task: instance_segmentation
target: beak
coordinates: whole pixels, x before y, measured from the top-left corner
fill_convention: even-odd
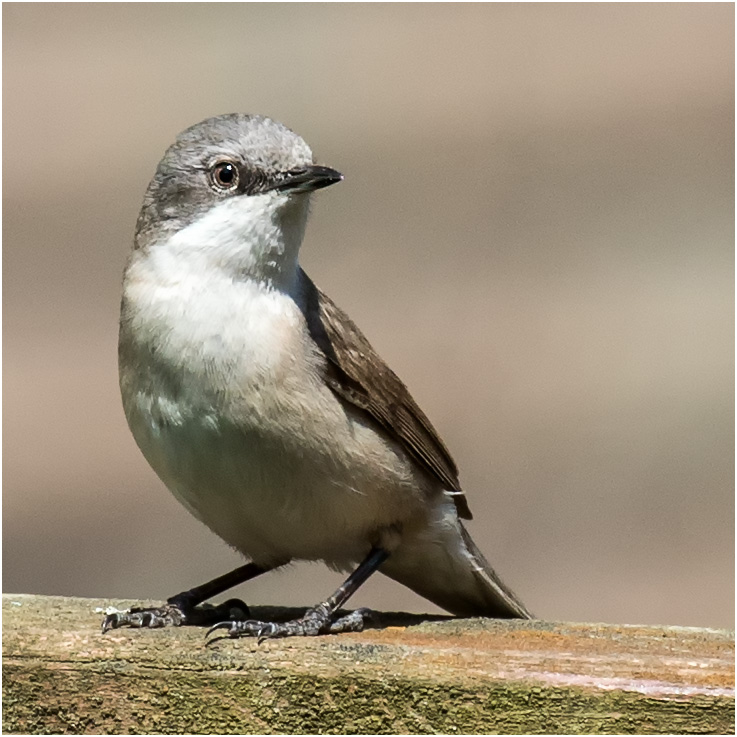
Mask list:
[[[291,170],[282,175],[279,181],[273,184],[264,191],[276,191],[288,193],[307,193],[335,184],[344,178],[341,173],[331,168],[320,166],[308,166],[303,168]]]

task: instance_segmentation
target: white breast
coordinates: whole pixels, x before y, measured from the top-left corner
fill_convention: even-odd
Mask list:
[[[382,528],[401,522],[422,512],[423,482],[399,447],[376,432],[360,412],[340,402],[321,380],[323,358],[310,339],[301,310],[292,295],[250,279],[235,280],[218,271],[182,271],[175,282],[161,283],[149,258],[142,255],[134,259],[126,277],[121,328],[121,387],[128,423],[143,454],[166,485],[189,510],[224,539],[257,562],[278,563],[292,558],[321,559],[343,568],[362,558]]]

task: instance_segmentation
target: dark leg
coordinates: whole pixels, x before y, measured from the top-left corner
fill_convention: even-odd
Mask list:
[[[293,636],[312,636],[322,634],[333,634],[350,631],[362,631],[364,624],[364,619],[370,610],[360,609],[336,619],[335,614],[350,597],[379,567],[390,554],[383,549],[373,548],[367,557],[339,588],[335,593],[324,602],[308,610],[302,618],[284,623],[265,622],[253,620],[238,620],[224,621],[216,624],[208,631],[208,635],[219,629],[225,629],[231,638],[254,636],[260,640]]]
[[[248,607],[239,599],[231,599],[216,607],[211,606],[197,607],[204,601],[271,569],[249,563],[204,584],[169,598],[165,606],[150,608],[134,608],[127,611],[108,614],[101,625],[103,634],[109,630],[124,626],[139,628],[151,628],[189,625],[204,626],[220,621],[225,617],[243,619],[249,615]]]

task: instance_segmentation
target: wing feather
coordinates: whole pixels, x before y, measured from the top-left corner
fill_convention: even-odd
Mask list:
[[[438,479],[446,490],[453,493],[452,497],[460,517],[471,520],[472,515],[460,486],[458,470],[447,448],[426,416],[413,399],[404,384],[376,353],[366,338],[348,316],[302,272],[305,289],[305,315],[312,338],[327,358],[326,382],[335,394],[366,412],[393,437],[398,441],[411,457]]]

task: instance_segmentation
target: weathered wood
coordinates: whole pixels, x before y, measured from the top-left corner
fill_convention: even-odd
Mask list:
[[[382,615],[385,628],[344,635],[263,642],[222,640],[206,648],[203,629],[119,630],[100,635],[101,608],[112,605],[123,610],[133,602],[13,595],[3,595],[3,725],[5,733],[214,733],[218,734],[273,733],[729,733],[734,731],[734,639],[729,631],[690,628],[424,618],[408,615]],[[254,616],[267,617],[277,610],[254,607]]]

